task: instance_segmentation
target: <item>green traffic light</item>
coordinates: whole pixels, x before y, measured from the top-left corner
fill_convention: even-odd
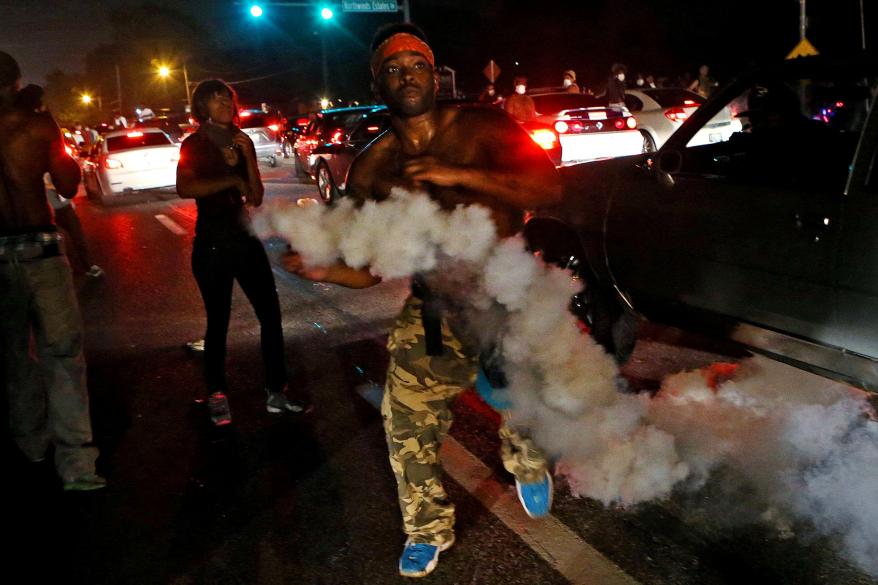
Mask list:
[[[249,11],[252,17],[257,18],[263,16],[264,12],[263,8],[257,4],[252,4]]]
[[[329,20],[333,18],[334,14],[332,10],[328,7],[323,7],[320,12],[321,16],[324,20]]]

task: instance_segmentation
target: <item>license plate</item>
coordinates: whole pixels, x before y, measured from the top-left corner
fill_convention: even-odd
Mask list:
[[[607,118],[607,113],[605,112],[589,112],[588,116],[590,120],[606,120]]]
[[[709,142],[711,143],[722,142],[722,134],[720,133],[712,133],[710,134],[709,135]]]

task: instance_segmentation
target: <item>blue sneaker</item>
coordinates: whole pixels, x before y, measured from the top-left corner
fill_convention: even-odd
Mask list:
[[[420,543],[414,543],[409,540],[407,541],[400,559],[399,566],[400,575],[407,577],[423,577],[431,573],[435,568],[438,562],[439,553],[448,550],[454,543],[454,537],[443,545],[435,545]]]
[[[546,475],[544,480],[532,483],[521,483],[516,479],[515,484],[518,497],[526,513],[532,518],[538,518],[543,517],[549,514],[551,508],[553,496],[553,484],[551,474],[546,470]]]

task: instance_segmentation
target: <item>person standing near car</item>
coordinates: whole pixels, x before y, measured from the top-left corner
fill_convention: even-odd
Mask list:
[[[625,81],[627,68],[624,64],[615,63],[611,69],[611,75],[608,80],[607,85],[607,99],[609,108],[621,109],[625,107],[625,94],[626,86]]]
[[[563,74],[562,86],[567,93],[580,93],[580,88],[576,81],[576,74],[574,70],[566,70]]]
[[[31,462],[39,462],[45,458],[50,445],[54,445],[54,464],[66,490],[93,490],[105,487],[107,481],[95,472],[98,449],[93,444],[83,345],[84,332],[69,265],[61,249],[61,241],[47,200],[43,177],[48,172],[61,196],[72,197],[77,191],[80,175],[79,166],[66,152],[60,130],[49,113],[14,106],[21,75],[17,62],[8,54],[0,51],[0,292],[0,351],[5,362],[10,431],[17,446]],[[36,352],[29,351],[32,337],[36,345]]]
[[[490,209],[499,237],[512,236],[522,228],[524,210],[552,204],[560,200],[560,177],[551,162],[527,134],[507,116],[491,108],[442,107],[436,104],[439,82],[433,54],[421,30],[412,24],[394,24],[380,29],[373,40],[371,68],[375,87],[390,112],[392,128],[358,155],[349,172],[346,195],[358,202],[386,199],[394,187],[423,190],[448,210],[458,205],[479,204]],[[399,504],[407,539],[398,566],[402,576],[423,577],[435,569],[439,554],[454,543],[455,510],[441,483],[440,445],[452,422],[451,403],[460,392],[475,383],[479,351],[460,334],[473,324],[437,308],[441,296],[430,288],[429,275],[415,276],[413,290],[389,335],[390,358],[382,410],[391,466],[397,482]],[[505,423],[500,428],[503,465],[515,476],[519,497],[529,515],[536,517],[548,514],[551,503],[551,478],[545,458],[530,440]],[[295,253],[285,257],[286,268],[305,277],[359,289],[379,282],[367,269],[355,270],[341,263],[322,268],[304,268]]]
[[[197,217],[192,256],[192,269],[203,299],[207,316],[204,352],[204,372],[211,420],[218,427],[233,421],[227,396],[228,388],[225,372],[226,343],[231,307],[233,283],[237,281],[253,306],[260,324],[262,357],[265,369],[266,408],[269,413],[303,412],[304,406],[286,396],[287,383],[281,315],[276,286],[268,259],[261,242],[251,233],[248,207],[258,207],[262,202],[264,191],[252,141],[237,125],[238,107],[235,93],[224,81],[214,79],[201,82],[195,89],[192,99],[193,116],[199,124],[198,130],[183,141],[177,173],[177,189],[180,197],[196,199]]]
[[[514,93],[505,100],[504,109],[508,113],[519,122],[528,122],[536,118],[535,104],[532,98],[526,94],[527,88],[527,78],[519,76],[515,78],[513,83],[514,89]]]

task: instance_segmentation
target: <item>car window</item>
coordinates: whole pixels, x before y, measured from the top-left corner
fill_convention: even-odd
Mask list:
[[[625,96],[625,104],[628,109],[632,112],[640,112],[643,108],[643,102],[637,97],[633,95],[627,94]]]
[[[706,100],[702,96],[684,89],[674,88],[663,88],[661,89],[651,89],[641,90],[645,94],[657,102],[662,108],[673,107],[687,107],[701,104]]]
[[[585,94],[561,93],[557,94],[549,94],[532,96],[535,106],[536,111],[542,115],[554,114],[563,110],[575,109],[591,107],[603,107],[606,105],[596,98]]]
[[[166,146],[172,144],[170,139],[164,132],[141,132],[135,131],[124,135],[111,136],[106,139],[107,148],[108,152],[115,152],[137,148],[156,146]]]
[[[272,123],[273,123],[268,115],[263,113],[254,113],[245,111],[240,114],[240,127],[245,129],[248,128],[254,128],[265,127]]]
[[[350,140],[353,142],[369,142],[387,130],[390,126],[390,116],[384,113],[372,115],[364,119],[356,128],[351,135]]]
[[[845,82],[830,80],[795,79],[791,80],[771,80],[750,85],[728,101],[718,113],[699,129],[688,144],[683,171],[719,177],[731,177],[743,180],[753,180],[809,190],[841,190],[849,174],[857,144],[866,118],[871,97],[866,86],[856,80]]]

